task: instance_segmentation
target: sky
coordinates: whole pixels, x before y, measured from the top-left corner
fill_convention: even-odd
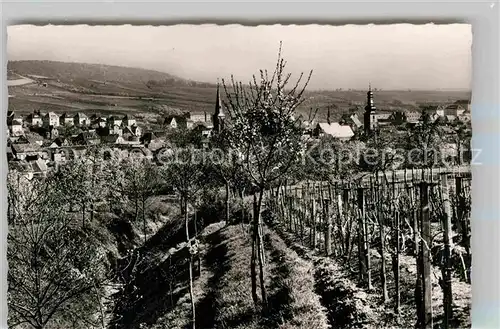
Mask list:
[[[418,25],[404,24],[382,25],[349,25],[339,26],[317,25],[274,25],[256,26],[226,25],[207,25],[140,26],[124,25],[120,26],[54,25],[39,26],[27,25],[9,26],[7,30],[7,50],[9,60],[51,60],[69,62],[94,63],[152,69],[195,81],[214,82],[219,78],[228,78],[233,74],[236,79],[247,83],[261,69],[271,70],[275,67],[280,40],[283,42],[282,54],[287,62],[287,71],[292,73],[292,81],[302,73],[314,72],[308,89],[366,88],[369,83],[377,89],[469,89],[471,85],[471,57],[472,35],[471,25],[465,24],[436,25],[432,24]]]

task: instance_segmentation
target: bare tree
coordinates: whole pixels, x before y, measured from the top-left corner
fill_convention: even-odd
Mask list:
[[[8,283],[9,327],[15,327],[22,324],[27,324],[36,329],[40,329],[61,318],[81,324],[83,328],[97,325],[93,316],[97,311],[93,294],[99,289],[106,280],[105,255],[100,251],[99,244],[91,230],[84,230],[78,225],[64,212],[63,207],[66,200],[62,195],[67,192],[60,189],[59,177],[53,177],[43,180],[22,181],[22,187],[16,191],[19,197],[15,207],[17,225],[8,231],[8,258],[9,264]]]
[[[230,121],[226,125],[231,135],[231,148],[237,151],[243,167],[250,177],[258,192],[255,215],[253,220],[252,259],[251,265],[252,279],[252,298],[257,306],[255,255],[258,256],[262,304],[265,311],[267,304],[267,294],[264,282],[264,249],[261,229],[261,210],[264,191],[273,182],[280,179],[287,173],[303,152],[303,146],[301,140],[303,129],[295,110],[303,101],[303,94],[311,76],[311,71],[303,87],[299,87],[303,76],[302,73],[293,87],[287,88],[291,75],[285,72],[286,62],[281,58],[281,44],[274,73],[269,77],[267,70],[260,70],[260,81],[254,76],[253,81],[246,85],[231,78],[232,91],[230,91],[223,80],[223,84],[227,99],[225,103],[230,115]]]
[[[192,328],[194,329],[196,324],[195,311],[195,302],[193,292],[193,273],[192,269],[193,263],[193,257],[197,252],[197,245],[196,236],[193,240],[190,235],[189,224],[189,220],[188,205],[190,201],[194,201],[197,194],[202,188],[203,169],[202,156],[202,150],[192,147],[186,147],[181,137],[177,148],[173,148],[170,153],[164,155],[162,159],[163,165],[161,172],[163,177],[167,184],[171,184],[181,197],[182,202],[181,206],[183,210],[185,225],[186,238],[187,246],[190,250],[189,269],[189,285],[192,313]]]

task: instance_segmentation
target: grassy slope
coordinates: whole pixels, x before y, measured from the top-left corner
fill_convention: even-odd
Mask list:
[[[269,230],[265,230],[265,246],[268,265],[265,279],[269,294],[270,312],[264,316],[255,308],[251,296],[250,265],[251,245],[248,225],[232,225],[224,227],[219,223],[208,227],[200,235],[203,258],[201,265],[201,273],[197,275],[194,284],[196,307],[197,328],[209,329],[216,328],[242,328],[249,329],[256,328],[324,329],[328,328],[326,311],[320,304],[319,296],[315,294],[312,264],[299,258],[297,254],[290,250],[274,232]],[[175,306],[152,327],[156,329],[163,328],[179,329],[188,327],[191,315],[189,294],[185,290],[183,296],[179,298]]]

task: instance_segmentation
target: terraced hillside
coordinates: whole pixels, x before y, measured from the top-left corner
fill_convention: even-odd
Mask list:
[[[67,63],[46,61],[13,61],[8,63],[8,75],[10,80],[23,79],[31,79],[32,83],[25,83],[9,87],[9,109],[25,114],[37,109],[58,111],[119,114],[131,113],[140,115],[149,112],[162,113],[176,111],[213,112],[215,93],[215,84],[208,82],[197,82],[174,76],[167,73],[141,69],[93,64]],[[317,118],[325,120],[328,107],[331,108],[333,119],[339,118],[341,112],[350,109],[362,110],[367,93],[362,90],[339,90],[335,91],[307,91],[306,100],[298,110],[307,118],[312,109],[318,109]],[[416,108],[419,103],[446,103],[461,99],[469,99],[471,94],[467,91],[396,91],[376,91],[376,100],[378,108],[384,110],[408,110]]]

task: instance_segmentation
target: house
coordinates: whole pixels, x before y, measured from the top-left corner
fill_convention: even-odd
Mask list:
[[[24,135],[24,131],[22,123],[20,120],[15,119],[15,120],[12,121],[10,127],[9,126],[9,131],[11,136],[19,136]]]
[[[37,144],[40,146],[42,146],[44,141],[44,138],[38,134],[34,133],[28,133],[30,134],[26,134],[25,136],[27,143],[36,144]]]
[[[93,115],[89,117],[89,121],[91,124],[96,123],[96,122],[99,118],[99,117],[95,112]]]
[[[57,164],[60,164],[65,162],[71,158],[70,154],[69,154],[68,150],[71,150],[68,148],[63,149],[59,149],[55,148],[57,149],[53,149],[51,153],[51,159],[49,159]]]
[[[100,144],[101,140],[101,138],[95,131],[93,132],[85,131],[76,136],[78,137],[74,139],[73,143],[77,145],[95,145]]]
[[[69,126],[74,124],[74,116],[71,116],[67,113],[63,113],[60,117],[60,125],[65,126]]]
[[[429,117],[430,122],[437,122],[435,121],[439,120],[440,116],[439,117],[438,113],[434,112],[435,113],[431,113]]]
[[[471,121],[471,113],[469,112],[465,112],[457,116],[457,119],[462,122],[467,123]]]
[[[15,158],[19,160],[35,160],[41,157],[41,149],[40,145],[36,144],[26,143],[21,143],[17,144],[17,143],[11,145],[12,153]]]
[[[391,112],[376,112],[373,114],[375,117],[375,121],[376,121],[378,126],[382,126],[392,124],[392,122],[391,118],[393,113]]]
[[[464,111],[466,112],[471,112],[471,101],[468,99],[461,99],[463,100],[458,100],[454,103],[459,105],[466,110]]]
[[[446,120],[444,120],[448,123],[452,123],[456,121],[457,120],[457,116],[453,115],[445,115]]]
[[[51,126],[54,127],[58,127],[60,124],[60,120],[59,116],[55,113],[54,112],[50,112],[46,114],[45,114],[42,119],[42,123],[43,127],[47,128]]]
[[[111,134],[113,135],[101,136],[101,143],[104,144],[124,144],[125,142],[124,138],[121,136],[117,134]]]
[[[132,132],[132,131],[130,127],[125,127],[122,129],[122,133],[121,136],[126,140],[128,140],[132,137],[136,135]]]
[[[466,110],[466,108],[460,104],[455,104],[457,103],[449,105],[445,107],[444,108],[444,115],[447,116],[449,115],[456,116],[463,114]]]
[[[362,128],[363,125],[359,119],[358,115],[355,113],[352,114],[346,113],[342,116],[340,123],[340,124],[344,125],[348,125],[354,130]]]
[[[14,120],[15,116],[15,112],[13,111],[7,111],[7,125],[10,126],[12,125],[12,121]]]
[[[36,177],[45,177],[47,174],[48,168],[46,164],[46,160],[40,159],[40,158],[36,160],[31,162],[31,163],[33,170],[33,175]]]
[[[59,130],[56,128],[52,126],[49,126],[47,129],[45,136],[48,139],[53,139],[59,136]]]
[[[98,118],[96,122],[98,126],[102,128],[106,127],[107,123],[107,119],[102,117],[101,117],[99,118]]]
[[[71,145],[68,139],[63,137],[56,137],[48,146],[48,148],[54,148],[67,147]]]
[[[125,127],[130,127],[136,125],[136,119],[133,117],[129,115],[125,115],[122,120],[122,125]]]
[[[110,127],[119,126],[119,128],[122,124],[122,120],[115,116],[110,116],[107,120],[107,125]]]
[[[42,126],[43,122],[42,121],[42,117],[37,113],[32,113],[27,116],[27,121],[28,125],[32,126],[36,126],[38,127]]]
[[[7,160],[10,161],[14,159],[14,157],[11,146],[9,145],[8,144],[6,153],[7,155]]]
[[[208,125],[204,123],[198,123],[194,128],[194,129],[197,133],[202,135],[204,137],[209,138],[212,134],[213,127]]]
[[[159,149],[165,146],[165,139],[160,138],[153,132],[147,132],[141,137],[140,142],[146,146],[149,149],[154,151]]]
[[[211,123],[211,119],[207,112],[202,112],[204,113],[199,113],[191,114],[190,112],[190,117],[189,117],[193,123],[194,124],[199,122],[210,123]]]
[[[164,125],[166,128],[175,129],[187,129],[192,127],[192,123],[190,119],[189,121],[185,116],[181,116],[173,115],[175,116],[170,116],[166,117],[164,121]]]
[[[122,130],[121,126],[115,125],[114,126],[110,126],[108,129],[108,134],[117,134],[121,136],[123,133],[123,128]]]
[[[406,119],[407,122],[412,123],[417,123],[420,119],[422,115],[422,113],[417,111],[409,111],[405,113]]]
[[[164,121],[164,125],[169,128],[174,129],[178,128],[177,119],[177,118],[173,116],[168,116],[170,117],[166,117]]]
[[[407,122],[407,117],[404,111],[395,111],[391,116],[391,120],[394,126],[395,125],[400,125],[406,122]]]
[[[91,124],[90,123],[90,121],[87,115],[83,113],[79,112],[74,116],[74,124],[78,126],[87,125]]]
[[[350,126],[346,125],[341,125],[337,122],[333,122],[329,124],[325,122],[321,123],[318,123],[313,133],[314,136],[318,137],[326,135],[329,135],[340,140],[346,141],[353,137],[354,133]]]
[[[130,125],[130,129],[133,134],[133,135],[138,137],[142,136],[142,129],[134,123],[131,127]]]

